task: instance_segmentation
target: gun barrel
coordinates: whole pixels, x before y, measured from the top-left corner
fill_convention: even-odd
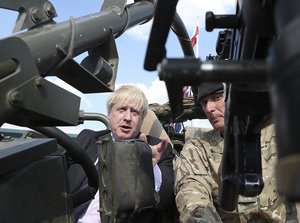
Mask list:
[[[253,82],[259,82],[261,83],[266,81],[268,76],[266,63],[262,61],[255,61],[255,63],[252,61],[211,61],[201,62],[199,59],[190,57],[192,58],[178,59],[179,58],[171,59],[164,59],[162,63],[159,66],[159,76],[161,80],[168,81],[174,81],[181,84],[182,86],[199,84],[203,82],[234,82],[238,83]]]
[[[128,28],[146,21],[153,16],[154,8],[154,4],[148,1],[144,1],[133,4],[127,6],[122,15],[112,8],[108,8],[97,13],[72,19],[65,22],[56,24],[54,23],[45,25],[42,27],[33,29],[27,32],[21,33],[15,36],[23,40],[29,48],[41,74],[45,74],[54,66],[63,59],[64,55],[60,55],[59,50],[74,57],[88,50],[98,46],[105,42],[110,37],[111,33],[115,36]]]

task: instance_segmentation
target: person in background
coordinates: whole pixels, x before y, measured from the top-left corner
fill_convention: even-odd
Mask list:
[[[159,193],[159,202],[157,207],[152,209],[148,209],[134,215],[132,222],[167,223],[172,223],[176,222],[176,210],[174,190],[174,180],[173,163],[174,153],[171,144],[167,142],[167,138],[160,139],[144,134],[140,132],[141,127],[148,110],[148,102],[143,92],[138,88],[133,85],[123,85],[111,94],[107,102],[107,107],[109,123],[111,128],[111,132],[113,140],[117,140],[138,139],[142,140],[150,145],[152,152],[152,159],[155,182],[155,186],[154,190]],[[99,190],[94,198],[85,212],[78,221],[78,223],[100,223],[99,204]]]
[[[211,131],[205,132],[201,138],[195,138],[186,142],[180,154],[176,159],[174,164],[176,204],[180,215],[180,222],[187,223],[200,223],[213,222],[236,223],[253,222],[257,223],[278,222],[298,222],[297,217],[297,211],[294,203],[290,203],[277,193],[274,175],[275,167],[277,159],[277,153],[275,139],[275,131],[273,125],[268,126],[261,131],[261,150],[262,170],[264,182],[264,188],[259,196],[253,197],[247,197],[239,196],[237,207],[235,211],[231,212],[227,212],[221,209],[219,201],[220,167],[223,149],[224,119],[225,105],[223,83],[204,83],[199,87],[197,98],[213,128]]]

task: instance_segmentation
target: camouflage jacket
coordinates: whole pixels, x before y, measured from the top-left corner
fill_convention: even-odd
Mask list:
[[[218,131],[212,130],[205,132],[198,138],[191,139],[185,144],[180,156],[176,158],[174,167],[175,179],[176,204],[180,215],[180,221],[185,223],[191,214],[190,213],[197,207],[206,207],[209,203],[214,205],[219,215],[224,223],[264,222],[298,222],[297,217],[297,212],[294,204],[285,201],[276,191],[276,184],[274,176],[275,167],[277,160],[277,156],[275,140],[275,131],[272,125],[262,130],[261,136],[261,143],[262,165],[263,177],[265,185],[261,194],[256,197],[245,197],[239,196],[238,204],[236,210],[232,212],[227,212],[221,209],[219,202],[219,195],[218,186],[220,182],[219,176],[221,157],[222,159],[223,139]]]

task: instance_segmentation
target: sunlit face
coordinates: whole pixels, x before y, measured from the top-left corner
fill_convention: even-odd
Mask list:
[[[203,109],[203,110],[212,126],[223,134],[224,132],[224,114],[225,110],[224,93],[220,92],[222,93],[216,93],[203,97],[201,101],[200,102]]]
[[[127,102],[124,104],[114,104],[108,116],[113,137],[116,140],[121,140],[135,138],[140,131],[143,120],[143,116],[141,108],[137,108],[134,100],[131,102]]]

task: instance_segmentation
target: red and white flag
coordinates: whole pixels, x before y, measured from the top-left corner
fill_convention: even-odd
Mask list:
[[[192,91],[190,86],[185,86],[183,89],[183,95],[184,99],[185,97],[189,97],[193,96]]]
[[[191,43],[193,48],[197,43],[199,34],[199,28],[197,25],[196,28],[195,32],[191,38]]]

